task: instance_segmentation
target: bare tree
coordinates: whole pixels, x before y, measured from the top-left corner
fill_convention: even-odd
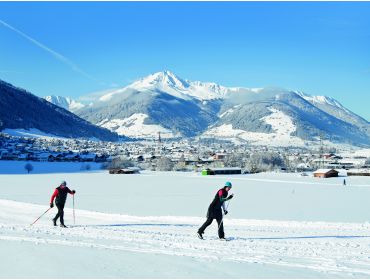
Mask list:
[[[132,161],[126,158],[117,157],[119,158],[113,158],[112,162],[108,162],[103,164],[102,167],[102,169],[118,169],[123,168],[134,167],[135,165]]]
[[[27,170],[28,174],[33,171],[34,168],[32,164],[28,163],[23,167]]]
[[[247,163],[247,166],[251,172],[255,172],[266,171],[271,171],[278,168],[285,167],[284,159],[282,158],[280,154],[271,152],[267,152],[265,153],[256,153],[251,155]]]
[[[171,171],[173,169],[174,165],[170,158],[164,157],[162,157],[158,159],[157,164],[157,170],[162,171]]]
[[[91,170],[91,165],[89,164],[82,164],[80,168],[80,170],[84,170],[88,171]]]
[[[234,153],[229,155],[225,158],[224,163],[225,167],[242,167],[243,165],[243,154],[238,153]]]
[[[180,158],[179,157],[179,161],[175,164],[174,165],[173,169],[176,171],[187,171],[186,162],[184,155],[182,154]]]

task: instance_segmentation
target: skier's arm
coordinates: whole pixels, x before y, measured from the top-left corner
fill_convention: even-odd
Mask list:
[[[55,198],[58,194],[58,189],[55,189],[54,193],[52,194],[50,204],[53,204],[53,202]]]
[[[75,190],[73,190],[71,191],[68,187],[68,193],[72,195],[76,194],[75,193]]]
[[[223,193],[221,189],[218,194],[219,196],[220,202],[222,203],[233,198],[233,194],[232,194],[226,198],[227,197],[223,197]]]

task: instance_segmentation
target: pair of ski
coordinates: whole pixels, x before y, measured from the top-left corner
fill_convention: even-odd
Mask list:
[[[56,227],[65,228],[69,228],[72,226],[64,226],[66,225],[60,226],[54,225],[55,229]]]
[[[219,238],[220,241],[230,241],[234,238]],[[197,235],[199,239],[204,240],[204,237],[199,233],[197,233]]]

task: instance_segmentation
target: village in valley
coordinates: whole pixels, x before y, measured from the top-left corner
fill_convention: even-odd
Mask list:
[[[75,139],[44,137],[36,138],[12,136],[2,133],[0,137],[0,161],[22,161],[29,167],[34,162],[81,162],[83,170],[90,170],[89,163],[101,163],[101,169],[106,169],[113,173],[138,173],[142,170],[161,171],[176,171],[199,172],[203,175],[232,174],[244,174],[264,172],[282,172],[297,173],[304,177],[312,174],[316,177],[349,176],[370,176],[370,154],[368,149],[361,149],[343,145],[338,148],[331,146],[327,147],[319,143],[311,149],[299,147],[274,147],[247,145],[212,139],[203,139],[199,138],[175,140],[164,140],[159,137],[148,140],[110,142]]]

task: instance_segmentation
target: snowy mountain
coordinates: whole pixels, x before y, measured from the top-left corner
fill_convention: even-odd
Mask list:
[[[69,138],[97,138],[97,139],[113,141],[118,139],[117,134],[92,124],[68,111],[55,105],[24,90],[16,87],[10,84],[0,80],[0,131],[10,132],[14,130],[23,132],[28,131],[32,133],[42,133],[49,136],[51,135]]]
[[[125,87],[108,93],[102,96],[91,106],[80,109],[76,113],[83,118],[123,135],[134,137],[151,138],[155,137],[159,131],[166,137],[172,138],[178,136],[190,137],[194,136],[213,137],[235,140],[239,140],[253,144],[261,144],[283,146],[301,146],[310,141],[316,141],[321,136],[333,142],[350,143],[360,145],[370,145],[370,123],[350,111],[333,98],[307,95],[301,92],[275,88],[259,88],[225,87],[214,83],[185,80],[168,71],[151,74],[144,78],[140,79]]]
[[[339,102],[331,97],[323,96],[310,96],[301,92],[295,92],[309,102],[323,111],[327,113],[336,117],[337,118],[346,122],[350,122],[358,127],[363,131],[369,135],[370,135],[370,129],[369,122],[363,118],[352,112],[346,108]]]
[[[224,99],[234,93],[246,93],[250,92],[254,93],[259,91],[261,89],[236,88],[228,88],[215,83],[185,80],[166,70],[162,72],[158,72],[136,81],[122,89],[116,90],[100,97],[99,101],[108,101],[116,95],[124,94],[126,90],[147,91],[160,91],[181,99],[188,100],[196,99],[201,101],[221,99]]]
[[[192,97],[191,84],[167,71],[154,74],[137,81],[130,85],[122,89],[116,90],[102,96],[92,105],[81,109],[75,112],[81,117],[88,120],[93,123],[108,127],[114,131],[124,135],[130,135],[134,134],[138,137],[147,136],[144,138],[150,138],[157,137],[159,131],[165,132],[163,137],[182,136],[196,136],[199,132],[204,130],[218,119],[217,114],[219,107],[219,100],[216,99],[211,102],[198,98]],[[130,118],[136,114],[139,118],[133,117],[140,123],[133,126]],[[158,126],[156,132],[152,133],[154,125]],[[138,125],[143,129],[138,131]]]
[[[214,83],[194,82],[180,78],[168,70],[152,74],[144,78],[140,79],[121,89],[112,91],[100,97],[92,106],[86,107],[76,111],[78,115],[94,123],[110,129],[122,135],[135,135],[139,137],[149,138],[156,137],[158,132],[161,131],[164,138],[182,136],[189,137],[197,135],[218,120],[218,113],[222,102],[231,95],[237,93],[255,93],[260,89],[232,88],[227,88]],[[139,130],[131,126],[126,125],[127,121],[135,114],[145,115],[145,118],[139,118],[144,126]],[[160,126],[154,134],[152,125]]]
[[[48,96],[44,97],[44,99],[53,104],[60,107],[72,112],[76,111],[84,107],[85,105],[72,99],[68,97],[66,97],[51,95],[52,96]]]
[[[269,88],[261,90],[255,94],[231,96],[223,105],[219,121],[213,125],[210,129],[205,132],[204,136],[219,137],[230,139],[236,139],[254,144],[285,146],[301,146],[308,141],[316,141],[321,136],[330,141],[335,142],[359,144],[369,145],[370,141],[369,134],[354,123],[340,119],[335,116],[328,113],[315,106],[295,92],[283,89]],[[227,134],[225,136],[224,125],[229,125]]]

